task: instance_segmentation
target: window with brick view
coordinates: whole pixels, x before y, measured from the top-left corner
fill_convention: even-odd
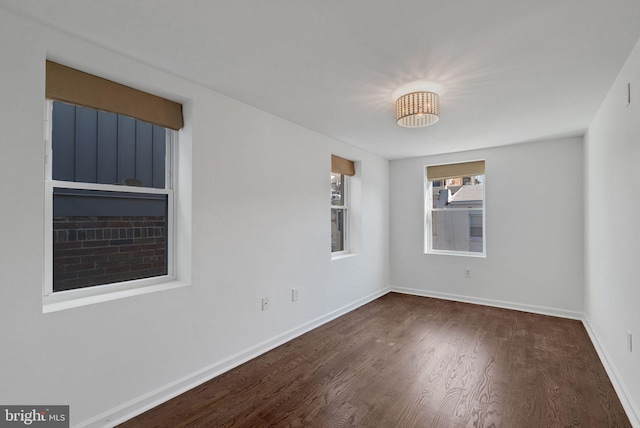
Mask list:
[[[53,292],[62,291],[165,275],[167,270],[168,193],[140,193],[144,189],[166,189],[167,141],[167,128],[121,115],[53,101],[52,124],[52,180],[61,183],[94,183],[100,185],[120,185],[123,191],[78,188],[72,185],[53,187]]]

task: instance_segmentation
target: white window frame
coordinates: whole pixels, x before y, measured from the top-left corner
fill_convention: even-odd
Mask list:
[[[350,176],[341,173],[343,186],[343,196],[342,194],[343,205],[337,205],[331,204],[331,210],[338,209],[343,211],[343,250],[339,251],[332,251],[331,253],[332,257],[337,257],[350,254],[349,245],[349,207],[350,193],[349,186]]]
[[[52,180],[52,118],[53,102],[45,99],[45,131],[44,200],[44,227],[43,312],[50,312],[145,293],[184,286],[189,284],[177,281],[176,268],[176,220],[175,197],[177,162],[178,131],[167,129],[165,169],[165,189],[76,182]],[[53,188],[109,191],[134,193],[161,194],[167,195],[167,274],[153,277],[62,291],[53,292]]]
[[[424,254],[448,255],[457,256],[486,258],[486,187],[486,175],[484,175],[485,179],[483,187],[483,201],[482,208],[433,208],[433,182],[428,180],[425,173],[424,178],[424,216],[425,220],[424,225]],[[483,236],[482,238],[483,248],[482,252],[463,251],[453,250],[442,250],[433,248],[433,234],[432,223],[434,210],[436,212],[468,212],[470,215],[473,211],[482,213],[482,221]],[[466,236],[469,241],[478,241],[480,238],[470,238],[470,226],[467,221],[467,229]],[[426,172],[427,165],[422,169]]]

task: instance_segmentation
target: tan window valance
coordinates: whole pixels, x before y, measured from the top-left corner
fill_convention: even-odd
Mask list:
[[[182,105],[178,103],[102,78],[54,62],[46,61],[46,98],[54,100],[124,115],[168,128],[178,130],[183,127]]]
[[[331,172],[337,174],[341,174],[349,176],[355,176],[355,167],[354,162],[334,155],[332,155],[331,161]]]
[[[428,166],[426,169],[426,173],[428,181],[432,181],[441,180],[458,177],[485,175],[485,160],[481,161],[477,161],[442,165]]]

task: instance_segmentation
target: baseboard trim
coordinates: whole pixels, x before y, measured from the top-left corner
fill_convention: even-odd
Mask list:
[[[611,363],[611,359],[606,350],[603,346],[591,324],[586,314],[582,320],[586,330],[607,373],[633,427],[640,427],[640,411],[629,397],[631,396],[627,388],[614,364]]]
[[[583,320],[583,313],[575,311],[540,306],[530,305],[520,303],[466,296],[439,292],[391,286],[391,291],[400,293],[441,299],[488,306],[546,315],[578,320]]]
[[[73,428],[96,428],[113,427],[189,390],[246,362],[318,327],[360,307],[390,292],[390,287],[377,291],[353,302],[274,337],[236,354],[224,360],[220,361],[134,399],[94,417],[74,425]]]

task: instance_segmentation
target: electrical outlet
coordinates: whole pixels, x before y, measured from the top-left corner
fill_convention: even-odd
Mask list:
[[[627,331],[627,347],[629,352],[632,352],[633,343],[632,342],[632,333],[629,331]]]
[[[465,271],[464,272],[465,278],[471,278],[471,270],[467,268],[463,270]]]
[[[291,299],[292,297],[292,302],[297,302],[298,300],[298,296],[299,292],[297,288],[293,288],[292,290]]]
[[[261,303],[262,301],[262,311],[265,311],[269,309],[269,301],[268,297],[263,297]]]

